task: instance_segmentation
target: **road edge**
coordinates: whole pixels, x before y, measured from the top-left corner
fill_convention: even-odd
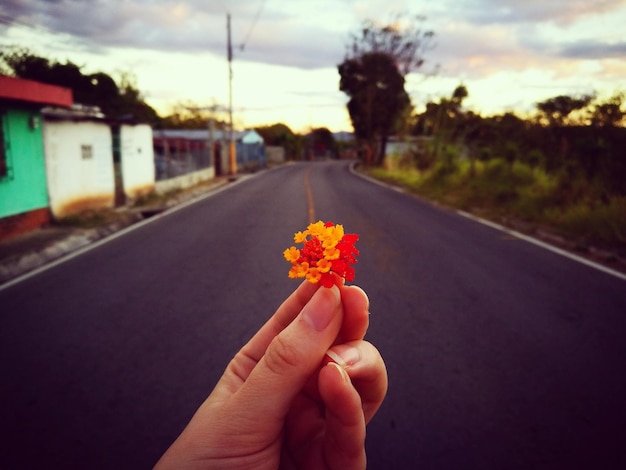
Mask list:
[[[528,235],[492,221],[482,218],[468,212],[456,209],[449,209],[459,215],[465,218],[489,227],[549,251],[605,273],[613,276],[619,279],[626,281],[626,274],[599,263],[554,245],[535,237]],[[358,162],[353,162],[349,167],[351,173],[361,178],[379,186],[414,197],[431,204],[436,207],[441,208],[441,206],[419,196],[413,195],[400,186],[379,180],[355,170]]]
[[[256,173],[240,175],[235,179],[221,185],[210,188],[207,192],[171,206],[160,212],[147,218],[136,221],[122,227],[118,226],[103,227],[99,230],[95,229],[93,234],[89,235],[73,236],[63,241],[67,246],[63,248],[55,247],[52,251],[58,251],[52,258],[36,253],[27,253],[15,263],[21,262],[25,257],[29,265],[24,271],[18,274],[0,282],[0,292],[83,254],[118,238],[132,231],[142,227],[203,200],[209,198],[229,189],[251,178],[270,170],[264,170]]]

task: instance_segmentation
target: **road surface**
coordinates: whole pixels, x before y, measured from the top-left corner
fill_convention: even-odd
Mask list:
[[[128,469],[150,468],[175,437],[212,388],[229,359],[298,284],[287,278],[288,264],[281,258],[295,231],[305,228],[310,217],[342,223],[348,231],[360,233],[356,283],[365,289],[371,299],[371,322],[368,337],[381,351],[389,371],[389,394],[367,431],[369,469],[495,469],[626,468],[626,282],[407,195],[380,186],[351,173],[346,162],[310,162],[283,166],[242,180],[190,206],[158,218],[107,243],[0,292],[0,421],[4,430],[0,468]]]

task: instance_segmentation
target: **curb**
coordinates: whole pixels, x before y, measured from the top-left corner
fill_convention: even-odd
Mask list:
[[[52,243],[40,251],[32,251],[14,258],[9,258],[8,261],[0,262],[0,285],[26,273],[58,259],[68,254],[106,237],[140,221],[144,219],[140,213],[129,212],[125,220],[114,222],[97,228],[89,229],[77,229],[68,236]]]
[[[230,179],[223,179],[214,181],[208,181],[198,187],[189,189],[173,196],[160,206],[151,206],[122,209],[124,216],[115,221],[95,228],[88,229],[74,228],[69,235],[51,243],[41,250],[32,251],[9,258],[0,262],[0,290],[17,281],[19,277],[23,276],[72,254],[84,248],[140,223],[146,222],[153,217],[180,208],[198,201],[232,183]],[[244,174],[239,179],[247,179]]]

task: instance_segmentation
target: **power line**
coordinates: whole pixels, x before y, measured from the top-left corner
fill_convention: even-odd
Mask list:
[[[258,10],[257,11],[246,36],[244,40],[240,46],[240,50],[243,51],[245,47],[249,40],[253,30],[256,25],[265,6],[266,0],[262,0]]]

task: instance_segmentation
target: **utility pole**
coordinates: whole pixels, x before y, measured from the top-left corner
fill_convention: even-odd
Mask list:
[[[229,118],[230,130],[229,155],[230,159],[229,172],[230,175],[236,175],[237,171],[236,150],[234,137],[233,114],[232,85],[233,72],[232,71],[232,54],[231,31],[231,18],[230,13],[227,13],[227,51],[229,74]]]

